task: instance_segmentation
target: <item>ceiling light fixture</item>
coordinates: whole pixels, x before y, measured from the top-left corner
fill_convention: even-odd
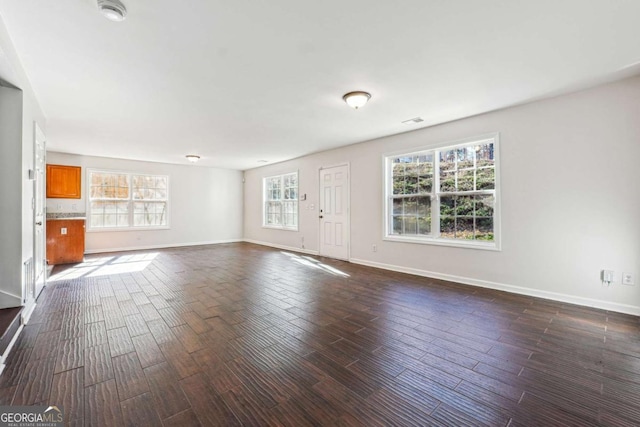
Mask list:
[[[200,158],[200,156],[191,154],[185,156],[189,162],[194,163],[196,163]]]
[[[371,94],[363,91],[353,91],[355,92],[350,92],[344,95],[343,98],[347,105],[357,110],[366,104],[371,97]]]
[[[125,19],[127,12],[126,8],[123,3],[118,0],[98,0],[98,7],[102,15],[106,18],[112,21],[119,22],[123,21]]]

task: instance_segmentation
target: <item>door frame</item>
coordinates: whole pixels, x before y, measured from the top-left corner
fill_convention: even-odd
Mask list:
[[[334,259],[337,259],[350,262],[351,256],[351,230],[350,226],[351,222],[351,205],[350,201],[351,193],[351,173],[350,162],[346,161],[340,163],[332,164],[325,166],[321,166],[318,168],[316,176],[318,179],[317,189],[318,193],[318,223],[317,227],[318,255]],[[346,226],[347,246],[347,259],[330,257],[322,253],[322,243],[321,230],[320,211],[322,192],[322,183],[320,179],[320,176],[323,170],[329,169],[343,166],[347,166],[347,195],[346,199],[347,209],[347,216],[346,214],[347,222]]]
[[[38,195],[37,188],[38,184],[37,169],[37,149],[38,141],[42,141],[43,159],[43,167],[46,167],[46,137],[38,123],[34,120],[33,131],[33,197],[32,201],[33,213],[33,246],[32,250],[33,256],[33,275],[34,285],[33,294],[30,294],[31,289],[27,289],[23,298],[25,302],[25,324],[31,314],[33,308],[35,308],[38,295],[37,288],[38,284],[37,281],[38,277],[36,276],[37,268],[36,264],[37,258],[36,252],[38,243],[42,246],[43,261],[42,272],[42,290],[47,285],[46,249],[46,169],[42,171],[42,199],[41,201],[43,210],[42,215],[41,235],[40,242],[38,242],[38,236],[36,232],[37,206],[36,198]]]

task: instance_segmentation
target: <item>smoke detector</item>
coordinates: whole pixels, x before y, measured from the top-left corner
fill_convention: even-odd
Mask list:
[[[102,15],[111,21],[120,22],[124,20],[126,16],[127,12],[126,8],[123,3],[118,0],[98,0],[98,7]]]

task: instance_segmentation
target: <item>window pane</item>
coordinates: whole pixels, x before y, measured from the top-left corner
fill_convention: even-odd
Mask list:
[[[474,219],[472,218],[457,217],[456,220],[455,238],[459,239],[470,240],[474,239]]]
[[[440,199],[440,216],[451,216],[455,215],[455,202],[456,196],[442,196]]]
[[[480,195],[476,197],[476,217],[493,217],[494,213],[494,196],[490,195]]]
[[[161,176],[157,176],[156,179],[156,187],[159,189],[166,189],[167,187],[167,177]]]
[[[392,214],[396,215],[404,213],[403,212],[403,199],[401,198],[394,198],[392,202],[393,208]]]
[[[404,211],[404,215],[409,215],[416,216],[417,214],[417,200],[414,196],[409,198],[405,198],[404,201],[403,207]]]
[[[475,147],[469,146],[471,147],[462,148],[457,150],[458,156],[457,170],[461,169],[474,168],[475,152]]]
[[[477,190],[491,190],[495,189],[495,169],[493,167],[489,168],[477,169]]]
[[[104,226],[103,217],[101,214],[95,214],[97,215],[92,214],[90,219],[91,223],[91,227],[102,227]]]
[[[392,163],[392,174],[393,194],[404,194],[404,186],[405,188],[404,180],[405,182],[404,171],[405,167],[404,163]]]
[[[440,192],[451,192],[456,190],[455,177],[455,172],[443,172],[441,169],[440,178]]]
[[[474,191],[474,170],[472,169],[470,170],[464,170],[458,171],[457,176],[457,191]]]
[[[493,218],[478,218],[476,221],[476,229],[475,238],[478,240],[482,240],[493,241],[494,239],[493,222]]]
[[[455,170],[455,164],[456,158],[454,150],[447,150],[449,151],[444,151],[440,153],[439,166],[441,172],[451,171]]]
[[[113,199],[117,198],[124,199],[128,199],[128,175],[95,172],[91,172],[90,175],[91,188],[90,197],[92,199]],[[123,187],[121,189],[121,182]]]
[[[93,186],[92,184],[91,189],[90,199],[99,198],[103,198],[105,197],[103,189],[103,187],[99,186]]]
[[[134,217],[134,226],[144,227],[147,226],[163,226],[167,225],[167,218],[166,214],[167,202],[135,202],[133,215]]]
[[[440,229],[441,237],[446,238],[455,238],[455,218],[450,216],[440,216]]]
[[[402,217],[398,216],[394,216],[393,219],[393,229],[392,234],[396,234],[398,235],[402,234],[403,231],[402,226]]]
[[[431,193],[433,185],[433,175],[421,175],[419,178],[419,193],[422,194],[427,193]]]
[[[431,193],[433,182],[433,153],[426,153],[424,154],[416,155],[409,157],[398,157],[392,160],[392,166],[391,170],[392,176],[392,190],[393,194],[415,195],[426,193]]]
[[[417,234],[426,235],[431,233],[431,227],[430,218],[424,217],[420,217],[418,218],[417,227],[418,227]]]
[[[431,202],[431,198],[429,197],[418,197],[417,199],[416,197],[417,211],[417,216],[421,217],[425,217],[430,216]]]
[[[414,235],[417,234],[417,218],[415,217],[411,217],[405,216],[404,219],[404,234],[410,235]]]
[[[459,217],[462,216],[469,216],[474,217],[474,206],[475,196],[460,196],[456,198],[455,203],[456,204],[455,215]]]
[[[477,167],[480,168],[488,166],[494,166],[495,162],[494,155],[494,143],[486,144],[479,145],[475,147],[477,160]]]

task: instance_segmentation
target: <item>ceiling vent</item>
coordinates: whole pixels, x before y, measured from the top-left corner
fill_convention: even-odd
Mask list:
[[[118,0],[98,0],[98,7],[102,15],[111,21],[120,22],[124,20],[126,16],[127,12],[126,8],[123,3]]]
[[[424,121],[425,120],[420,117],[417,117],[403,121],[402,122],[403,124],[407,124],[407,125],[419,123]]]

